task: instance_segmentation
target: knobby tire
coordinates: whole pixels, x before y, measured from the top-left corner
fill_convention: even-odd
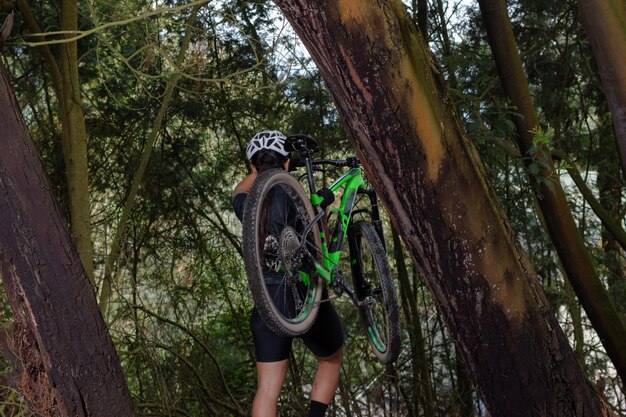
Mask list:
[[[389,264],[384,247],[374,227],[368,222],[361,220],[351,225],[353,242],[351,246],[352,270],[352,283],[358,299],[361,304],[356,306],[359,308],[361,321],[364,326],[366,337],[374,353],[380,362],[384,364],[390,364],[397,359],[401,347],[398,299]],[[374,298],[366,303],[368,297]]]
[[[295,178],[283,170],[275,169],[260,173],[247,195],[243,223],[243,255],[250,290],[256,307],[261,317],[269,328],[277,334],[285,336],[297,336],[306,332],[314,324],[322,294],[322,280],[314,271],[312,259],[320,263],[322,254],[319,228],[316,224],[306,238],[306,254],[301,254],[298,243],[302,241],[302,233],[314,216],[314,211],[306,192]],[[303,281],[301,271],[308,277],[308,284]]]

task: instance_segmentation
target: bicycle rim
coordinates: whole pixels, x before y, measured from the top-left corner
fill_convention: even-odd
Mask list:
[[[278,335],[295,336],[306,332],[314,322],[322,293],[322,281],[315,272],[314,260],[320,261],[322,252],[319,230],[316,224],[306,237],[303,234],[314,215],[313,209],[303,188],[290,174],[281,170],[271,170],[259,175],[247,197],[243,223],[244,233],[244,258],[250,289],[256,306],[265,323]]]

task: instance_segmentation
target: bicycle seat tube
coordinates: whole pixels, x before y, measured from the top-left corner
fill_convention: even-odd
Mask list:
[[[317,190],[316,190],[313,173],[314,173],[313,168],[311,157],[307,154],[305,157],[305,165],[306,169],[307,179],[309,186],[310,193],[311,195],[315,194]]]

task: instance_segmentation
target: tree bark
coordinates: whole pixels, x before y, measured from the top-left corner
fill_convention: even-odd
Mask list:
[[[126,386],[119,360],[97,305],[93,287],[88,279],[58,206],[52,194],[52,188],[20,113],[18,105],[4,70],[0,63],[0,185],[0,255],[2,277],[16,321],[13,336],[17,354],[23,364],[21,389],[38,415],[85,416],[133,416],[130,394]]]
[[[622,172],[626,177],[626,40],[626,7],[623,0],[579,0],[578,2],[581,22],[590,42],[599,69],[603,88],[611,111],[615,133],[620,153]]]
[[[593,259],[586,248],[581,235],[576,226],[558,177],[550,154],[545,147],[535,151],[532,158],[524,158],[525,165],[538,164],[539,172],[536,182],[535,192],[549,234],[561,261],[563,268],[601,341],[622,380],[626,380],[626,330],[610,298],[595,269]],[[514,118],[519,148],[522,155],[529,157],[534,146],[532,130],[538,127],[537,118],[505,5],[504,0],[478,0],[486,27],[488,38],[503,88],[517,109],[518,116]]]
[[[473,144],[465,136],[438,70],[400,1],[298,0],[275,0],[313,57],[332,94],[346,129],[352,138],[356,151],[419,271],[424,277],[480,393],[494,416],[551,416],[610,415],[602,401],[589,385],[563,333],[550,309],[532,266],[519,246],[490,186]]]

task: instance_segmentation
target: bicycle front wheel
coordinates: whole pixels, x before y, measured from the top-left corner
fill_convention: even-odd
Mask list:
[[[243,251],[245,267],[252,296],[260,315],[269,328],[277,334],[285,336],[295,336],[305,333],[312,325],[316,317],[322,293],[322,280],[315,270],[315,262],[321,263],[322,252],[319,228],[316,223],[305,236],[305,231],[314,217],[314,211],[307,195],[298,181],[288,173],[282,170],[269,170],[259,175],[247,196],[243,222]]]
[[[381,241],[373,226],[365,221],[358,221],[350,226],[349,239],[351,262],[352,278],[361,320],[365,328],[366,336],[373,351],[381,363],[388,364],[396,360],[400,351],[400,331],[398,302],[395,287],[387,257]]]

